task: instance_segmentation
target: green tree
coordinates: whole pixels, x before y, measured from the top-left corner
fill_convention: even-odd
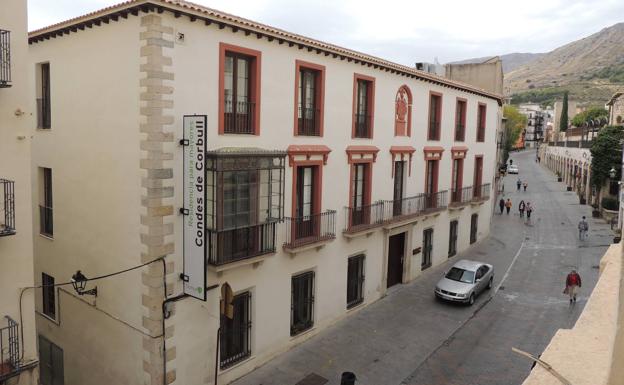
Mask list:
[[[608,111],[602,107],[591,107],[586,110],[574,116],[571,122],[573,126],[580,127],[585,123],[591,120],[599,119],[608,116]]]
[[[600,130],[597,137],[593,141],[590,151],[592,156],[591,171],[591,184],[599,190],[609,178],[609,172],[613,167],[617,170],[621,169],[622,153],[622,146],[621,142],[624,138],[624,131],[622,127],[614,126],[606,126]]]
[[[525,128],[527,123],[527,119],[526,116],[520,113],[517,108],[511,105],[505,105],[503,109],[503,115],[506,119],[504,130],[505,130],[505,140],[503,144],[503,160],[506,164],[509,156],[509,153]]]
[[[565,91],[563,97],[563,101],[562,110],[560,118],[560,122],[559,127],[560,131],[564,132],[567,130],[568,126],[568,91]]]

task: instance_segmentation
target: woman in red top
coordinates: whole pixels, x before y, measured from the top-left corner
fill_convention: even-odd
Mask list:
[[[574,269],[567,275],[566,282],[566,288],[564,292],[568,294],[570,298],[570,303],[576,302],[576,297],[577,291],[582,285],[581,278],[579,274]]]

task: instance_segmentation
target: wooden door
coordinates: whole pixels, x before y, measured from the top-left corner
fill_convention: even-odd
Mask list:
[[[388,288],[402,282],[403,272],[403,266],[405,250],[405,233],[401,233],[389,237],[388,259],[387,280],[387,286]]]

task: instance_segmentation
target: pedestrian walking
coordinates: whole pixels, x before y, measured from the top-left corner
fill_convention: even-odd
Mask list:
[[[571,269],[573,270],[567,275],[566,280],[566,286],[563,294],[569,294],[569,300],[570,304],[575,303],[576,302],[578,289],[582,286],[581,278],[579,274],[577,273],[575,269]]]
[[[523,184],[524,191],[526,192],[526,191],[528,184],[525,180],[525,182]]]
[[[526,206],[524,200],[521,200],[518,207],[519,210],[519,214],[522,219],[524,217],[524,213]]]
[[[522,183],[521,179],[519,177],[516,183],[517,187],[517,191],[521,191],[520,190]]]
[[[533,209],[533,208],[530,202],[528,202],[527,201],[526,206],[527,221],[530,221],[531,216]]]
[[[578,225],[579,235],[579,239],[582,241],[586,238],[588,229],[589,229],[588,224],[584,215]]]
[[[509,215],[511,207],[512,207],[512,203],[510,198],[509,197],[505,203],[506,211],[507,215]]]
[[[505,202],[504,198],[501,198],[499,202],[500,213],[502,216],[505,206]]]

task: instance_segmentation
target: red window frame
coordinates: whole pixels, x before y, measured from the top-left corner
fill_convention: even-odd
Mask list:
[[[486,104],[482,103],[478,103],[477,120],[477,133],[476,142],[485,142],[486,118],[487,108]]]
[[[459,96],[456,100],[456,110],[455,119],[454,136],[454,140],[461,142],[465,141],[466,125],[467,101],[465,98],[459,98]],[[457,129],[460,124],[462,128],[459,134]],[[460,109],[460,104],[463,105],[463,109],[464,110]],[[463,111],[463,114],[460,114],[460,111]]]
[[[319,121],[318,123],[319,137],[323,137],[324,119],[324,105],[325,83],[325,75],[326,67],[324,66],[300,60],[295,60],[295,82],[294,89],[295,87],[294,110],[294,124],[293,128],[294,136],[299,136],[298,114],[299,102],[299,87],[300,73],[302,69],[312,70],[318,72],[316,79],[315,96],[316,108],[319,108]]]
[[[406,85],[402,85],[397,92],[397,96],[402,89],[406,91],[407,96],[408,100],[408,106],[406,128],[406,132],[400,132],[396,124],[396,104],[395,107],[395,131],[394,136],[404,136],[411,137],[412,108],[413,101],[412,94],[410,88]],[[395,98],[395,104],[396,102],[396,96]]]
[[[368,136],[364,137],[366,139],[372,139],[373,137],[374,128],[375,88],[375,78],[370,76],[354,73],[353,90],[352,122],[352,131],[351,138],[361,138],[356,135],[356,116],[358,99],[357,101],[358,81],[361,80],[366,81],[370,83],[370,87],[367,96],[367,110],[370,120],[368,130]]]
[[[429,91],[429,106],[428,110],[427,131],[427,140],[434,141],[439,141],[441,137],[441,122],[442,110],[443,94],[435,91]],[[434,98],[439,98],[436,106],[436,110],[434,111],[435,117],[434,123],[437,123],[435,129],[435,135],[432,136],[431,127],[430,129],[431,121],[432,107],[432,102]]]
[[[224,94],[225,80],[225,58],[227,53],[231,53],[246,56],[250,58],[250,83],[249,98],[255,105],[252,125],[253,127],[253,135],[260,136],[261,84],[261,59],[262,53],[259,51],[243,47],[233,45],[221,42],[219,45],[219,83],[218,92],[219,110],[218,127],[219,135],[225,135],[225,121],[224,117],[225,109],[225,98]]]

